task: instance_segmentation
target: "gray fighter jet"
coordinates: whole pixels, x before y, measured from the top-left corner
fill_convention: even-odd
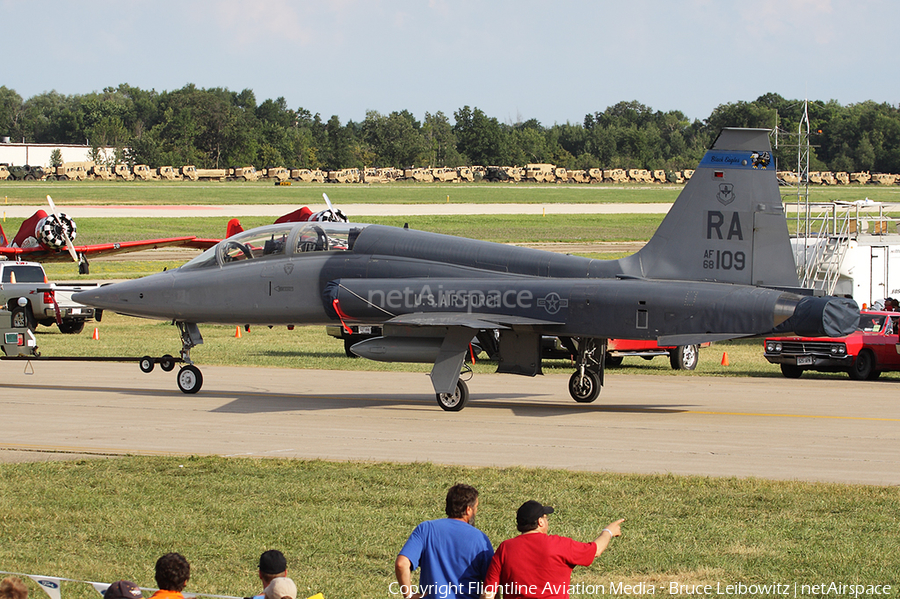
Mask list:
[[[684,345],[781,332],[812,336],[849,334],[855,327],[859,309],[852,300],[814,296],[799,288],[785,216],[776,180],[767,130],[725,129],[707,153],[651,240],[636,254],[617,260],[604,261],[393,227],[352,223],[315,222],[275,224],[245,231],[224,240],[178,269],[75,294],[75,301],[124,314],[173,321],[181,333],[183,366],[176,380],[185,394],[199,391],[203,376],[190,359],[190,349],[203,341],[197,323],[249,325],[381,325],[384,336],[359,342],[350,349],[361,356],[379,361],[433,362],[431,377],[438,404],[445,410],[461,410],[468,399],[468,386],[460,376],[474,336],[496,344],[499,372],[533,376],[541,373],[541,337],[554,335],[565,342],[575,355],[575,371],[569,381],[569,393],[578,402],[594,402],[602,386],[606,339],[655,339],[666,345]]]

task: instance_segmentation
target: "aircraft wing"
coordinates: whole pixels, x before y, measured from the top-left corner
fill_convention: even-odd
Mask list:
[[[189,247],[203,249],[213,246],[216,241],[201,239],[194,236],[179,237],[147,240],[127,241],[75,246],[74,249],[77,254],[89,257],[133,252],[164,247]],[[42,262],[71,262],[71,257],[65,249],[57,251],[38,246],[25,248],[4,247],[0,248],[0,254],[10,259],[32,260]]]

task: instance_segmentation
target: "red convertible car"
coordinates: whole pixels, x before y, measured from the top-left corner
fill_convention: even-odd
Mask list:
[[[799,378],[805,370],[829,372],[847,372],[853,380],[876,379],[882,371],[900,371],[900,335],[900,312],[862,311],[858,330],[845,337],[827,338],[792,337],[765,339],[765,359],[771,363],[780,364],[782,373],[786,378]]]

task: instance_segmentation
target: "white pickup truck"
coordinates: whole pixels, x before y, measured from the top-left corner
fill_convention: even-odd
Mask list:
[[[71,300],[72,293],[88,289],[95,285],[62,285],[49,283],[43,268],[40,263],[15,261],[0,261],[0,305],[12,313],[13,327],[35,329],[38,324],[46,326],[58,325],[60,332],[68,334],[76,334],[82,331],[87,321],[95,318],[99,320],[101,316],[100,312]]]

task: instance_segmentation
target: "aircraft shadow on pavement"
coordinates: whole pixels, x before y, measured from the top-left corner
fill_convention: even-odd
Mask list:
[[[356,409],[367,407],[381,407],[389,409],[418,408],[430,408],[437,415],[444,413],[429,395],[413,393],[407,394],[318,394],[240,393],[232,402],[210,411],[228,413],[242,413],[281,412]],[[464,410],[457,414],[467,414],[481,408],[512,410],[516,416],[547,417],[570,415],[577,413],[614,413],[676,414],[685,412],[689,408],[644,404],[613,405],[600,403],[587,405],[552,403],[537,403],[526,399],[527,395],[519,393],[473,395]],[[459,417],[454,413],[447,412],[445,418]]]
[[[176,389],[155,389],[82,385],[0,383],[0,389],[44,390],[48,393],[61,392],[87,392],[95,394],[121,394],[133,397],[184,399],[195,408],[200,401],[212,401],[216,398],[232,398],[229,402],[208,410],[214,413],[234,413],[243,414],[358,409],[367,407],[392,409],[415,408],[428,408],[437,415],[444,413],[445,418],[454,418],[458,414],[441,410],[430,393],[387,394],[383,393],[333,394],[324,393],[240,392],[207,389],[196,395],[186,395]],[[516,416],[548,417],[587,413],[676,414],[687,412],[691,407],[653,404],[606,404],[602,403],[582,404],[566,401],[562,403],[540,403],[540,399],[529,400],[528,393],[503,393],[499,394],[472,394],[463,414],[482,408],[511,410]]]

